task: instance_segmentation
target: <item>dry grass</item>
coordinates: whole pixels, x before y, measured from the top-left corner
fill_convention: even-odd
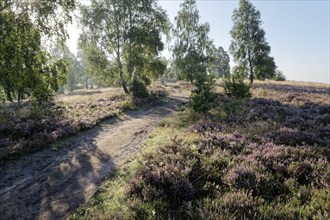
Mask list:
[[[82,101],[90,101],[102,99],[106,98],[110,98],[114,96],[120,96],[125,95],[122,89],[123,88],[104,88],[100,89],[88,89],[77,90],[69,94],[61,94],[56,96],[55,98],[56,102],[69,103],[78,103]]]
[[[36,151],[51,144],[60,139],[75,134],[80,131],[94,126],[104,120],[115,116],[121,112],[130,109],[134,109],[155,100],[157,95],[164,95],[164,88],[152,88],[152,96],[144,99],[136,99],[132,100],[130,97],[125,95],[121,88],[111,88],[87,90],[79,90],[69,94],[56,96],[53,103],[51,103],[43,109],[36,110],[27,100],[20,105],[17,103],[5,103],[0,105],[0,161],[16,158],[23,154]]]
[[[308,88],[309,87],[320,88],[324,89],[325,88],[330,89],[330,85],[329,84],[313,82],[294,81],[275,81],[271,80],[261,81],[257,80],[253,83],[257,85],[263,84],[261,85],[280,85],[302,87]]]

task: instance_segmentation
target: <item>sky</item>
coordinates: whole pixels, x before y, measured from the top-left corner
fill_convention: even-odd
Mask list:
[[[278,69],[283,71],[288,80],[300,81],[319,82],[330,84],[330,14],[330,0],[258,0],[250,2],[261,12],[262,27],[266,34],[266,39],[271,47],[271,54],[274,58]],[[238,7],[238,1],[232,0],[197,0],[197,5],[200,15],[200,23],[208,22],[210,25],[210,36],[216,46],[221,46],[228,51],[231,40],[230,31],[233,25],[231,18],[234,9]],[[166,10],[171,21],[174,23],[174,19],[183,1],[177,0],[160,0],[159,4]],[[71,50],[76,54],[76,43],[79,35],[79,31],[75,24],[69,26],[68,30],[70,37],[68,45]],[[169,56],[169,52],[165,52],[163,56]],[[231,61],[231,67],[235,63]]]

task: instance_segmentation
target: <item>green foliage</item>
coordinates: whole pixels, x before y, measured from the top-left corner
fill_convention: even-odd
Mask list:
[[[0,84],[0,102],[5,102],[6,101],[6,97],[4,91],[4,90]]]
[[[45,48],[41,44],[43,37],[57,37],[63,41],[67,37],[64,24],[71,20],[70,12],[75,8],[75,0],[53,1],[30,1],[24,0],[20,1],[12,0],[2,0],[0,4],[0,85],[3,89],[7,100],[12,101],[16,98],[19,103],[22,99],[29,98],[35,103],[39,105],[50,100],[59,87],[59,85],[63,83],[67,68],[67,63],[61,59],[56,60],[47,53]]]
[[[228,96],[232,96],[238,99],[250,98],[252,95],[250,91],[250,85],[245,84],[243,79],[238,78],[237,80],[236,77],[232,76],[224,81],[224,85],[223,86],[225,91]]]
[[[136,105],[135,107],[132,99],[132,97],[128,96],[127,96],[125,100],[118,105],[117,108],[123,111],[132,110],[136,110]]]
[[[212,42],[209,38],[208,35],[210,28],[208,23],[200,24],[199,21],[200,16],[197,8],[195,0],[185,0],[183,4],[181,4],[180,10],[175,18],[176,26],[174,31],[175,43],[173,51],[175,69],[178,71],[178,78],[180,79],[189,80],[192,84],[198,74],[202,73],[206,73],[206,69],[208,65],[212,48]]]
[[[273,204],[269,206],[263,206],[261,210],[262,210],[264,216],[269,219],[330,219],[330,202],[329,198],[330,194],[330,190],[326,188],[327,189],[311,189],[310,187],[302,186],[303,187],[296,186],[295,190],[296,190],[295,194],[285,203],[278,202]]]
[[[232,73],[233,77],[234,77],[238,79],[244,79],[248,77],[248,70],[247,65],[241,65],[237,66],[234,66],[233,69],[233,75]]]
[[[258,59],[256,63],[255,74],[255,78],[259,80],[273,79],[275,75],[275,71],[277,67],[276,67],[275,63],[274,58],[267,55],[264,55]]]
[[[286,78],[282,71],[280,70],[276,70],[275,75],[274,74],[273,80],[278,81],[285,81],[286,79]]]
[[[145,98],[149,95],[145,84],[144,83],[144,82],[138,79],[133,79],[131,88],[130,89],[131,92],[133,97],[136,98]]]
[[[0,15],[1,30],[0,37],[0,61],[1,65],[0,78],[0,84],[3,88],[7,100],[12,101],[15,97],[19,103],[23,98],[30,97],[39,104],[49,101],[54,93],[64,81],[64,77],[67,69],[67,63],[62,59],[55,60],[48,53],[44,51],[41,45],[41,35],[27,15],[27,14],[19,16],[12,12],[2,12]]]
[[[199,74],[197,75],[196,76],[195,83],[194,83],[196,88],[193,90],[191,95],[189,104],[192,109],[197,112],[206,112],[210,110],[212,106],[212,102],[214,101],[215,97],[215,95],[212,90],[214,83],[213,77],[212,76],[208,76],[204,74]]]
[[[88,89],[91,80],[91,76],[87,65],[86,60],[82,51],[78,51],[78,52],[77,56],[72,53],[67,46],[62,44],[59,41],[54,48],[53,47],[52,53],[56,58],[65,60],[67,64],[66,82],[62,90],[65,88],[72,92],[73,91],[79,88],[84,88]],[[106,85],[107,81],[101,81],[100,85]],[[92,54],[96,56],[95,57],[100,59],[101,58],[94,54]],[[98,71],[102,71],[101,69]]]
[[[145,85],[145,86],[149,86],[151,83],[150,77],[149,79],[147,76],[143,75],[142,74],[141,79]]]
[[[100,1],[92,0],[90,6],[81,6],[82,17],[81,22],[84,28],[84,33],[82,37],[83,44],[89,44],[88,48],[90,53],[96,52],[103,59],[95,59],[94,56],[87,56],[88,59],[93,59],[91,67],[100,66],[107,66],[103,71],[108,74],[107,77],[113,79],[113,73],[118,74],[118,79],[126,94],[130,93],[127,86],[136,78],[146,75],[151,78],[156,77],[164,72],[165,68],[162,64],[159,53],[164,48],[160,34],[168,32],[168,23],[166,14],[157,4],[156,0],[146,1],[126,0],[128,1],[116,0]]]
[[[231,32],[232,40],[229,51],[233,55],[234,59],[237,64],[237,69],[242,76],[248,73],[251,83],[253,83],[254,78],[261,79],[269,79],[273,78],[276,67],[274,60],[269,54],[271,49],[266,40],[264,30],[260,27],[262,22],[260,18],[260,12],[254,7],[252,3],[247,0],[240,0],[239,4],[239,8],[235,9],[233,13],[232,18],[234,24]]]
[[[214,60],[212,61],[209,69],[210,73],[218,77],[229,77],[230,75],[230,68],[229,61],[230,63],[230,58],[227,52],[221,47],[217,48],[214,48],[212,52],[214,57]]]
[[[147,61],[146,59],[145,61],[144,68],[143,72],[139,74],[141,79],[146,82],[147,87],[151,82],[151,78],[152,80],[156,80],[158,79],[165,74],[165,72],[167,68],[167,60],[164,58],[152,58],[154,59]],[[150,79],[146,81],[145,80],[146,78]]]
[[[105,52],[98,48],[97,45],[86,38],[88,36],[80,36],[79,42],[79,46],[81,50],[79,55],[83,66],[84,66],[87,76],[91,76],[91,77],[98,85],[107,86],[120,86],[119,80],[116,76],[118,73],[118,64],[114,61],[109,61]],[[90,78],[86,77],[88,81],[88,79]]]
[[[207,112],[211,107],[211,103],[214,98],[212,91],[213,79],[207,76],[207,69],[211,61],[213,45],[208,36],[209,30],[209,23],[201,24],[199,22],[199,12],[198,12],[195,0],[186,0],[181,4],[179,14],[175,17],[176,27],[174,31],[174,35],[176,39],[173,51],[175,68],[178,72],[178,78],[188,80],[192,83],[194,82],[196,88],[192,93],[190,100],[190,105],[195,112]]]
[[[77,0],[64,0],[58,1],[54,0],[50,1],[42,1],[20,0],[0,0],[0,13],[14,12],[17,16],[21,18],[26,17],[33,21],[34,26],[38,33],[45,36],[52,37],[57,37],[61,39],[61,40],[65,40],[67,37],[65,24],[72,20],[71,12],[76,8]],[[1,38],[1,32],[0,35]]]
[[[243,100],[234,98],[232,99],[231,99],[227,102],[221,103],[221,109],[227,114],[225,115],[235,114],[239,114],[239,112],[243,110],[242,107],[242,101]]]

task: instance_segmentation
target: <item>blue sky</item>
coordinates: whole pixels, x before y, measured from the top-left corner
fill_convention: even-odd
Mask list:
[[[272,50],[271,54],[274,58],[279,69],[283,71],[288,80],[330,83],[330,66],[329,62],[330,58],[329,51],[330,51],[329,20],[330,0],[298,1],[287,1],[283,0],[263,1],[251,1],[261,13],[262,27],[266,33],[266,38]],[[230,44],[231,38],[229,33],[232,26],[231,16],[234,8],[238,7],[238,1],[210,0],[197,0],[197,7],[200,13],[200,21],[210,23],[210,38],[213,39],[216,46],[221,46],[227,51]],[[167,12],[172,23],[183,1],[176,0],[160,0],[159,3]],[[77,30],[74,34],[74,28],[71,28],[69,45],[71,49]]]

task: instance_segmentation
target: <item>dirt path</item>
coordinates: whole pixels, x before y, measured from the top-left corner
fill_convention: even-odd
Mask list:
[[[125,116],[106,121],[95,127],[87,131],[79,133],[78,135],[60,142],[57,149],[48,149],[34,154],[28,155],[18,160],[9,162],[4,165],[0,165],[0,219],[64,219],[79,205],[89,199],[95,192],[98,186],[102,180],[111,175],[115,168],[130,158],[133,154],[137,152],[150,131],[161,121],[173,113],[179,104],[188,101],[185,97],[174,96],[167,98],[161,104],[144,108],[137,111],[129,112]]]

